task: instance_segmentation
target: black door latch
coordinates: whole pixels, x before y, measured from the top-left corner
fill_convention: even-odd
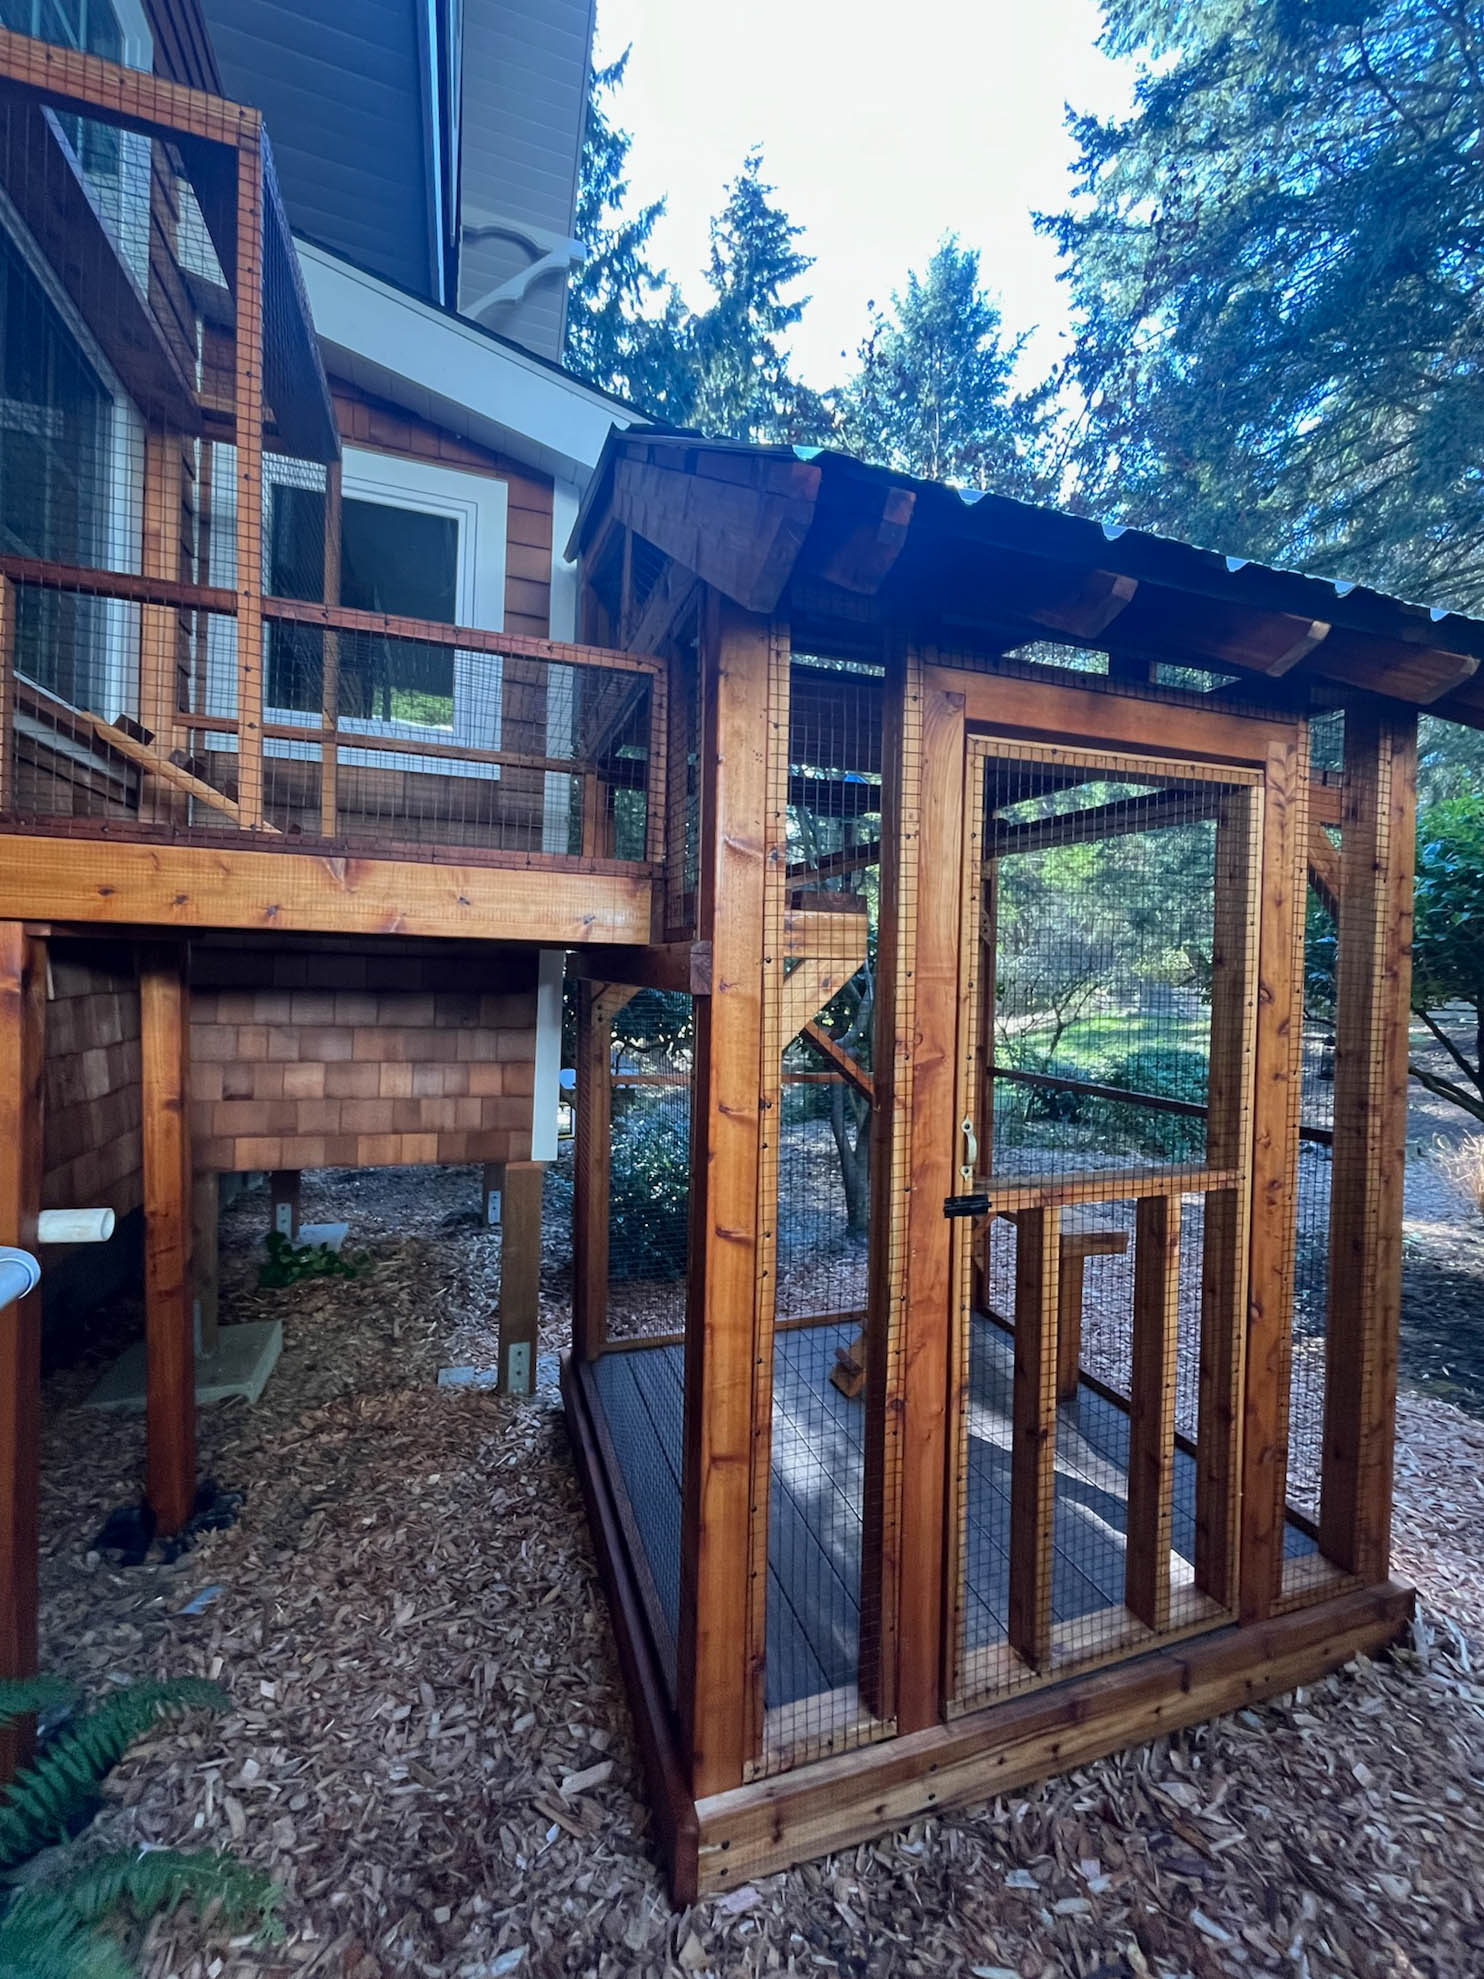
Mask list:
[[[946,1197],[944,1204],[944,1214],[946,1218],[970,1218],[988,1216],[990,1208],[990,1200],[986,1193],[970,1193]]]

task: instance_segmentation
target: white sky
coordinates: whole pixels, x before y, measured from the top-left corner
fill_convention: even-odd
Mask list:
[[[870,298],[885,303],[911,267],[921,268],[947,231],[980,250],[985,284],[999,295],[1008,331],[1038,328],[1026,362],[1027,382],[1044,374],[1065,348],[1066,306],[1053,243],[1035,235],[1030,215],[1065,203],[1072,146],[1064,126],[1064,105],[1111,115],[1128,107],[1132,72],[1097,52],[1098,0],[765,0],[598,0],[597,54],[606,61],[630,43],[633,51],[615,115],[632,134],[631,183],[635,200],[669,199],[654,251],[692,302],[699,302],[709,220],[750,144],[763,144],[766,175],[817,263],[800,287],[813,298],[794,340],[796,371],[819,389],[839,381],[864,332]]]

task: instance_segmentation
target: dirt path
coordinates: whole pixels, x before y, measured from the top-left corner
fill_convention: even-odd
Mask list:
[[[1453,1979],[1484,1969],[1484,1693],[1476,1679],[1484,1611],[1476,1533],[1484,1527],[1484,1426],[1427,1396],[1403,1401],[1398,1469],[1397,1569],[1416,1578],[1433,1615],[1411,1649],[1385,1664],[1361,1664],[1308,1692],[1112,1760],[963,1816],[937,1819],[674,1916],[649,1855],[648,1824],[604,1608],[558,1412],[549,1388],[528,1405],[433,1386],[440,1364],[489,1360],[499,1240],[478,1227],[475,1174],[409,1172],[309,1182],[306,1214],[346,1213],[376,1262],[367,1276],[260,1293],[251,1280],[261,1198],[235,1205],[224,1236],[225,1318],[282,1317],[286,1354],[259,1407],[203,1414],[204,1462],[247,1497],[240,1523],[174,1563],[120,1572],[86,1552],[102,1516],[135,1488],[142,1428],[79,1410],[91,1367],[55,1376],[48,1385],[43,1616],[46,1660],[98,1686],[124,1673],[208,1671],[231,1688],[233,1717],[156,1739],[123,1768],[110,1825],[136,1841],[228,1843],[271,1866],[286,1888],[284,1943],[268,1950],[202,1938],[188,1914],[152,1932],[145,1969],[195,1979],[276,1973],[360,1979],[405,1973],[476,1979],[695,1974],[992,1975],[997,1979],[1364,1974]],[[564,1265],[554,1244],[544,1283],[550,1351],[566,1325]],[[113,1344],[100,1325],[91,1362]]]

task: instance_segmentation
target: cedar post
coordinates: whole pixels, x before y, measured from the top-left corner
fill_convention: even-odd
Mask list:
[[[758,1210],[765,858],[762,832],[768,804],[770,639],[768,623],[710,594],[706,605],[702,657],[700,750],[701,790],[697,936],[713,943],[713,991],[696,1001],[689,1264],[686,1332],[680,1600],[677,1658],[678,1717],[696,1799],[739,1784],[748,1758],[755,1670],[750,1669],[754,1514]]]
[[[945,1504],[950,1424],[960,1398],[950,1399],[950,1340],[954,1226],[943,1214],[944,1199],[955,1191],[961,1141],[957,1109],[964,802],[964,709],[962,695],[923,686],[914,658],[905,706],[904,751],[921,750],[916,809],[915,901],[903,902],[911,965],[909,1170],[905,1176],[905,1282],[900,1320],[898,1431],[900,1483],[896,1604],[896,1716],[900,1732],[921,1730],[940,1718],[946,1656],[943,1624],[946,1520],[958,1512]],[[904,838],[915,824],[904,804],[900,822]]]
[[[37,1664],[37,1610],[41,1293],[39,1289],[0,1311],[0,1678],[34,1675]],[[21,923],[0,921],[0,1243],[34,1251],[43,1172],[43,1105],[47,961],[45,943],[27,935]],[[18,1722],[0,1731],[0,1782],[10,1777],[30,1746],[30,1726]]]
[[[261,123],[255,112],[245,111],[237,158],[234,400],[237,494],[236,518],[238,801],[242,829],[260,829],[264,821],[262,551],[262,287],[262,185],[263,163]]]
[[[542,1189],[545,1164],[537,1160],[506,1163],[502,1229],[498,1361],[500,1390],[506,1394],[527,1395],[534,1391],[538,1348],[542,1220]]]
[[[152,942],[141,947],[139,966],[147,1352],[147,1494],[163,1533],[177,1532],[191,1516],[196,1482],[194,1332],[189,1263],[191,1173],[188,1110],[189,1019],[184,946]]]
[[[1329,1296],[1319,1548],[1326,1559],[1372,1584],[1385,1580],[1389,1563],[1394,1427],[1401,1302],[1401,1250],[1407,1097],[1416,792],[1416,721],[1411,714],[1365,706],[1347,708],[1341,842]]]
[[[603,984],[578,981],[577,990],[577,1020],[573,1200],[574,1289],[573,1294],[573,1354],[577,1360],[591,1360],[601,1352],[607,1337],[611,1139],[611,1018]]]
[[[145,439],[142,562],[143,574],[174,580],[180,576],[181,557],[182,445],[180,435],[152,426]],[[149,606],[140,609],[139,717],[161,759],[169,759],[176,743],[174,724],[178,692],[179,614],[168,608]],[[185,808],[179,796],[153,779],[140,791],[141,805],[150,819],[183,823]]]
[[[1244,1621],[1269,1616],[1280,1592],[1285,1514],[1293,1264],[1296,1229],[1304,915],[1307,896],[1307,730],[1300,724],[1292,740],[1274,744],[1268,755],[1265,788],[1254,1068],[1254,1117],[1242,1453],[1242,1521],[1239,1570],[1239,1613]]]
[[[292,1244],[298,1244],[300,1231],[300,1212],[301,1180],[300,1171],[273,1171],[269,1177],[270,1195],[270,1230]]]
[[[1125,1603],[1150,1630],[1161,1631],[1169,1626],[1171,1599],[1171,1552],[1175,1472],[1175,1390],[1177,1357],[1181,1208],[1178,1196],[1139,1197],[1136,1204],[1129,1465],[1127,1492]]]
[[[1013,1420],[1007,1638],[1011,1648],[1036,1670],[1049,1665],[1052,1643],[1052,1593],[1056,1424],[1056,1341],[1060,1255],[1060,1209],[1053,1207],[1021,1210],[1015,1217],[1017,1227],[1012,1412]]]

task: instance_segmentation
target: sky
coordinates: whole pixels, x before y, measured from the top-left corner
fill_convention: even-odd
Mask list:
[[[1053,243],[1035,235],[1031,214],[1065,204],[1073,146],[1065,128],[1065,105],[1105,115],[1123,112],[1131,102],[1132,72],[1097,51],[1098,0],[690,0],[598,0],[597,56],[605,62],[630,44],[633,52],[614,115],[632,135],[631,190],[637,204],[665,196],[669,209],[655,237],[655,254],[691,301],[700,302],[708,223],[750,145],[762,144],[766,175],[817,263],[799,289],[813,297],[792,342],[796,374],[821,390],[845,375],[867,327],[869,301],[885,304],[911,267],[922,268],[946,232],[979,249],[983,279],[1000,300],[1007,330],[1036,330],[1023,362],[1024,383],[1041,378],[1066,348],[1067,305]]]

